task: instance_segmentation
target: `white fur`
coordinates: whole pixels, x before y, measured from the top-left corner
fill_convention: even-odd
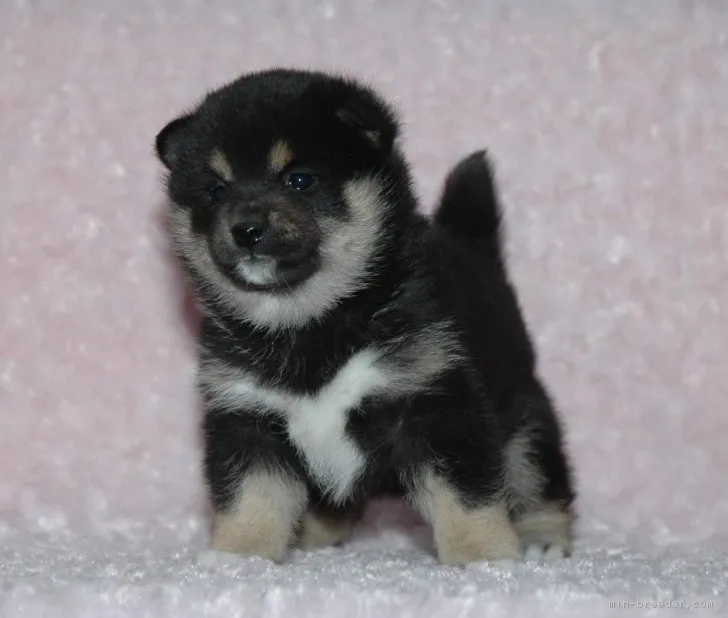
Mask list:
[[[377,355],[368,349],[351,357],[337,374],[335,378],[314,398],[296,406],[290,413],[288,427],[290,437],[306,457],[313,477],[329,490],[334,499],[340,500],[348,495],[352,486],[363,470],[366,463],[365,456],[345,432],[349,411],[353,409],[367,396],[379,393],[387,386],[388,382],[385,372],[376,364]]]
[[[365,397],[383,393],[391,383],[385,367],[378,363],[379,353],[370,349],[365,349],[353,355],[339,370],[333,379],[314,395],[297,395],[282,389],[262,386],[254,377],[246,373],[208,364],[202,373],[202,385],[218,404],[233,410],[243,409],[262,414],[275,413],[286,419],[289,437],[308,465],[310,475],[333,500],[342,500],[347,496],[366,464],[366,457],[345,432],[349,411],[355,408]]]
[[[458,357],[458,352],[444,324],[435,324],[431,329],[410,340],[401,340],[384,349],[366,348],[352,355],[338,370],[331,380],[315,394],[296,394],[284,388],[265,386],[253,374],[230,366],[201,352],[200,385],[217,406],[232,413],[277,414],[287,421],[288,436],[306,462],[310,475],[333,500],[342,500],[347,497],[366,466],[366,457],[346,432],[349,413],[368,397],[394,398],[423,390],[437,376],[447,369]]]
[[[271,258],[258,258],[254,261],[242,261],[237,265],[237,270],[240,275],[247,282],[254,285],[270,285],[276,282],[276,261]]]

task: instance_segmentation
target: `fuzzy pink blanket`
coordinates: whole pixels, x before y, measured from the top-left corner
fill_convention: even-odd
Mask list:
[[[391,2],[228,0],[6,0],[0,8],[0,615],[15,618],[83,616],[176,617],[198,616],[332,617],[608,616],[622,610],[677,617],[697,607],[728,610],[728,378],[728,6],[718,0],[570,1],[514,0]],[[165,122],[214,86],[243,72],[275,64],[340,69],[368,78],[396,101],[406,120],[407,143],[424,209],[431,205],[448,166],[469,150],[487,146],[497,167],[506,210],[511,269],[540,352],[540,370],[562,409],[580,482],[581,539],[571,560],[452,569],[434,563],[427,530],[406,510],[391,504],[374,505],[354,542],[340,549],[292,554],[289,563],[277,567],[256,559],[228,560],[205,552],[208,522],[196,434],[199,415],[193,389],[193,316],[164,237],[159,167],[152,155],[152,138]]]

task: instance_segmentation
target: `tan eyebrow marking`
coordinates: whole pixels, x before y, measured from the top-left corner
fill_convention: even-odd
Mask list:
[[[279,173],[293,160],[294,156],[293,152],[289,144],[282,140],[275,142],[269,151],[268,162],[270,170],[275,173]]]
[[[224,179],[225,181],[230,182],[234,180],[233,170],[228,160],[225,156],[219,149],[215,149],[212,153],[209,163],[210,167]]]

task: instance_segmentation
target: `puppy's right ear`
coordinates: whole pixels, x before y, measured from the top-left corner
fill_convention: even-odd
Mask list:
[[[194,114],[187,114],[169,122],[157,135],[155,139],[155,148],[158,159],[170,170],[173,169],[179,158],[180,148],[184,140],[185,133],[194,118]]]

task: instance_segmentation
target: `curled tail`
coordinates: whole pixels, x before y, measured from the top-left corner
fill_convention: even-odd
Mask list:
[[[501,212],[495,189],[492,170],[485,151],[480,150],[471,154],[459,162],[447,176],[439,204],[433,216],[433,222],[456,237],[468,241],[479,242],[500,254],[500,239],[502,224]]]

